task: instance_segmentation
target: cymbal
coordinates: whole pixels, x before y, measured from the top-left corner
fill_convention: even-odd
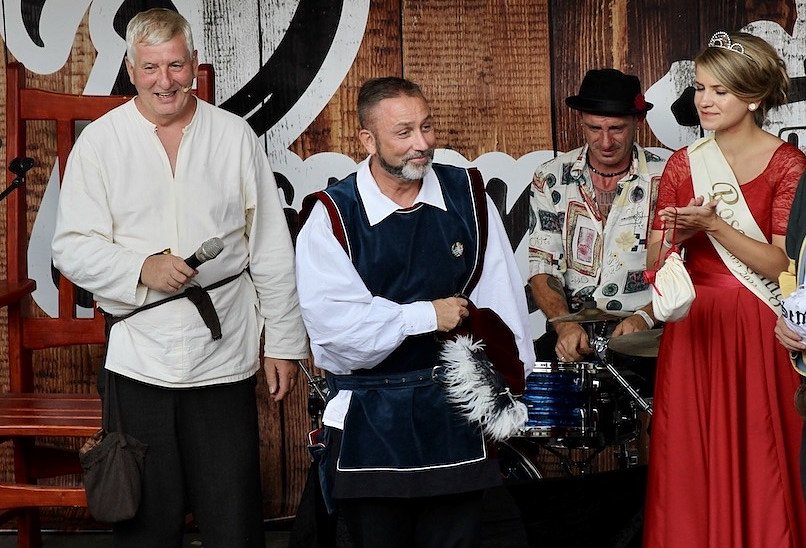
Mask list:
[[[549,321],[552,323],[569,322],[583,323],[619,320],[632,315],[632,312],[618,311],[606,311],[596,308],[583,308],[577,312],[553,318]]]
[[[646,330],[610,338],[608,344],[608,348],[617,353],[637,357],[646,357],[648,358],[657,357],[663,328]]]

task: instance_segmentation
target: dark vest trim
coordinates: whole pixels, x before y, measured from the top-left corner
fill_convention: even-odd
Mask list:
[[[321,202],[324,206],[330,219],[334,235],[349,257],[351,257],[349,246],[344,227],[343,220],[339,211],[331,196],[324,191],[317,191],[304,198],[300,215],[300,226],[304,225],[316,203]]]
[[[474,202],[474,210],[477,217],[478,235],[478,248],[475,267],[463,290],[464,295],[469,295],[475,287],[479,280],[482,272],[487,243],[488,233],[488,222],[486,198],[485,186],[481,173],[476,167],[467,169],[471,184],[471,192]]]

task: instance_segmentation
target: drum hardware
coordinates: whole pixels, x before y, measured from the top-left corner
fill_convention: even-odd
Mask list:
[[[563,476],[569,477],[591,474],[594,461],[607,447],[600,447],[595,449],[585,448],[567,448],[553,447],[530,438],[521,438],[506,441],[502,441],[497,444],[497,457],[504,482],[518,482],[536,480],[540,480],[547,476],[538,462],[540,453],[544,451],[557,458],[556,464],[561,467]],[[584,458],[574,458],[572,453],[584,453]],[[626,452],[626,447],[620,450]]]
[[[537,465],[534,464],[524,452],[520,450],[511,442],[505,440],[498,443],[497,449],[499,464],[502,474],[504,480],[514,482],[520,481],[539,480],[544,477]]]
[[[620,468],[630,468],[639,465],[639,452],[637,449],[628,447],[626,444],[620,444],[616,453],[616,458]]]
[[[651,416],[652,414],[652,405],[639,395],[639,394],[615,368],[611,363],[605,362],[604,364],[606,368],[617,381],[630,395],[641,408],[642,410],[646,412]]]
[[[652,415],[652,407],[633,387],[616,369],[607,357],[608,340],[603,337],[596,336],[591,342],[594,350],[601,363],[613,377],[627,392],[643,410]],[[623,338],[628,335],[622,335]]]
[[[638,393],[635,389],[615,368],[607,357],[607,350],[610,346],[611,340],[617,340],[623,337],[629,337],[637,333],[617,337],[609,337],[607,338],[600,334],[589,333],[589,338],[592,347],[600,362],[609,372],[612,376],[630,395],[641,408],[651,416],[652,414],[652,406],[642,397]],[[638,333],[646,333],[647,331]]]
[[[328,392],[327,382],[324,377],[312,374],[303,360],[297,360],[298,365],[302,371],[306,378],[309,389],[307,408],[309,416],[311,420],[311,429],[316,430],[322,427],[322,419],[326,405]]]
[[[600,456],[612,448],[612,463],[618,469],[623,470],[640,465],[640,450],[627,443],[593,448],[569,446],[565,447],[548,445],[535,438],[512,438],[497,443],[497,458],[504,483],[526,482],[548,478],[559,478],[580,477],[604,471],[596,468],[602,464]]]
[[[600,447],[590,450],[584,459],[572,459],[570,455],[570,448],[564,450],[550,446],[545,446],[544,449],[558,458],[565,471],[566,475],[570,476],[589,475],[592,471],[592,463],[597,456],[604,451],[606,447]]]

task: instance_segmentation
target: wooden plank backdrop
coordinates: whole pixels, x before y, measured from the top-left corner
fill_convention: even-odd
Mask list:
[[[507,0],[371,0],[362,42],[351,67],[326,105],[289,149],[303,159],[321,152],[336,151],[358,160],[365,154],[358,144],[355,102],[359,85],[369,77],[400,74],[419,82],[431,100],[437,124],[440,147],[452,149],[471,160],[486,152],[501,151],[515,158],[536,150],[568,150],[582,144],[575,115],[564,105],[564,98],[575,93],[586,69],[613,66],[638,75],[645,87],[664,75],[673,61],[690,58],[716,29],[736,29],[757,19],[769,19],[791,32],[804,1],[774,0],[747,2],[721,0]],[[304,435],[309,427],[304,382],[284,404],[273,404],[261,379],[260,394],[265,517],[278,518],[294,515],[308,466]],[[228,97],[237,80],[247,78],[270,45],[259,43],[269,25],[279,24],[270,17],[282,0],[230,2],[204,1],[202,12],[209,57],[200,59],[216,66],[220,102]],[[99,349],[78,347],[36,354],[36,376],[41,388],[93,391]],[[26,73],[30,84],[69,93],[82,93],[96,58],[85,12],[64,67],[51,74]],[[49,177],[55,148],[51,127],[32,127],[29,155],[37,159],[37,166],[29,174],[29,193],[40,198]],[[115,18],[116,28],[138,10],[171,2],[124,2]],[[0,384],[7,388],[5,311],[0,311]],[[44,2],[22,1],[23,18],[35,30]],[[5,86],[5,64],[15,58],[8,48],[0,59],[0,85]],[[642,144],[658,146],[657,140],[645,126],[638,135]],[[0,460],[0,474],[9,475],[11,467],[7,449]],[[262,50],[260,55],[242,58],[241,49],[249,44]],[[28,225],[32,225],[40,203],[34,197],[30,202]],[[0,108],[0,137],[5,136],[5,110]],[[4,233],[0,256],[0,270],[6,266]],[[117,78],[116,92],[125,91],[126,76]],[[0,221],[5,222],[5,210],[0,206]]]

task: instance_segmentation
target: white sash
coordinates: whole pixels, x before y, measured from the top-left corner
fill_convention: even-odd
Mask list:
[[[721,198],[716,205],[716,213],[733,227],[747,236],[761,242],[769,243],[753,217],[734,174],[713,137],[709,136],[698,140],[688,147],[688,153],[695,196],[703,196],[707,202],[717,197]],[[780,315],[782,297],[778,284],[756,273],[732,254],[714,238],[707,235],[724,263],[735,277],[773,310],[776,315]]]

